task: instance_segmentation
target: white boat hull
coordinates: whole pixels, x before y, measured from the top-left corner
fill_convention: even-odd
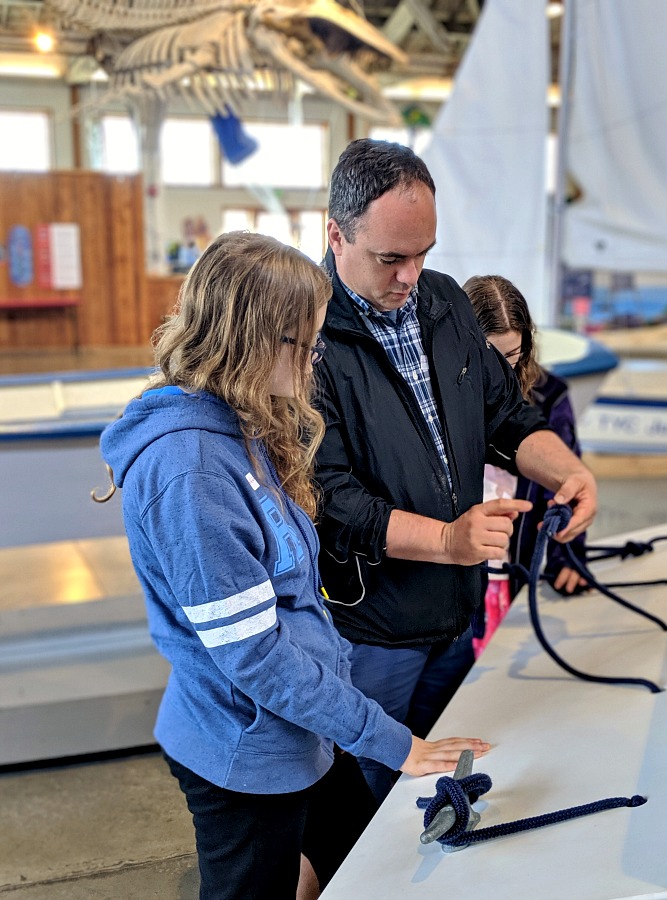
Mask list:
[[[618,368],[606,378],[595,401],[588,406],[578,423],[578,432],[582,449],[589,452],[638,455],[667,454],[667,360],[624,360]]]

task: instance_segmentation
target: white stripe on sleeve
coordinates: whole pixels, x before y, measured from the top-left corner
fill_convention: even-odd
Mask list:
[[[205,647],[212,648],[243,640],[256,635],[272,627],[277,622],[276,606],[272,607],[256,615],[226,626],[197,632]]]
[[[250,609],[275,597],[275,593],[271,581],[268,580],[254,587],[233,595],[225,599],[188,607],[183,607],[185,613],[191,623],[195,625],[214,621],[218,619],[225,618]]]

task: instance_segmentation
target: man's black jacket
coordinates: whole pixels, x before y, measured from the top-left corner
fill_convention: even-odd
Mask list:
[[[449,522],[482,500],[484,459],[516,472],[514,457],[519,444],[530,433],[546,426],[538,411],[523,401],[513,372],[482,335],[467,296],[450,277],[425,269],[419,279],[418,316],[443,432],[454,487],[451,491],[434,443],[412,391],[390,363],[384,349],[374,339],[337,278],[331,250],[326,260],[335,286],[323,330],[327,351],[318,369],[318,401],[328,429],[317,457],[316,476],[324,494],[319,530],[322,547],[319,560],[323,584],[331,599],[329,608],[342,635],[355,642],[389,646],[414,646],[459,636],[468,626],[472,612],[481,600],[481,574],[478,566],[445,565],[390,559],[385,554],[387,523],[394,508]]]

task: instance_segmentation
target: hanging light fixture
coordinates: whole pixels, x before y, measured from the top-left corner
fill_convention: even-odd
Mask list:
[[[34,44],[37,49],[38,50],[43,53],[50,53],[54,48],[55,42],[53,34],[44,30],[40,30],[35,35],[33,39]]]

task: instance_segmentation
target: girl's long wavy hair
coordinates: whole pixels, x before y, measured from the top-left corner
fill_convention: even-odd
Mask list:
[[[543,378],[543,370],[535,358],[535,329],[526,300],[522,294],[512,282],[502,276],[496,275],[470,277],[463,286],[463,290],[468,294],[479,323],[486,337],[517,331],[521,336],[521,354],[514,369],[523,397],[530,402],[534,402],[533,389]]]
[[[314,519],[317,505],[316,490],[312,478],[314,456],[325,432],[322,417],[311,405],[314,386],[310,349],[314,341],[318,314],[331,296],[331,282],[325,271],[297,250],[267,236],[243,232],[230,232],[215,238],[195,264],[182,285],[174,314],[153,333],[153,344],[158,371],[147,387],[177,386],[189,392],[207,391],[226,401],[238,414],[246,444],[260,478],[266,480],[265,465],[252,448],[261,440],[287,494]],[[281,352],[291,354],[294,397],[271,396],[270,381]],[[281,342],[283,336],[294,338],[295,344]]]

